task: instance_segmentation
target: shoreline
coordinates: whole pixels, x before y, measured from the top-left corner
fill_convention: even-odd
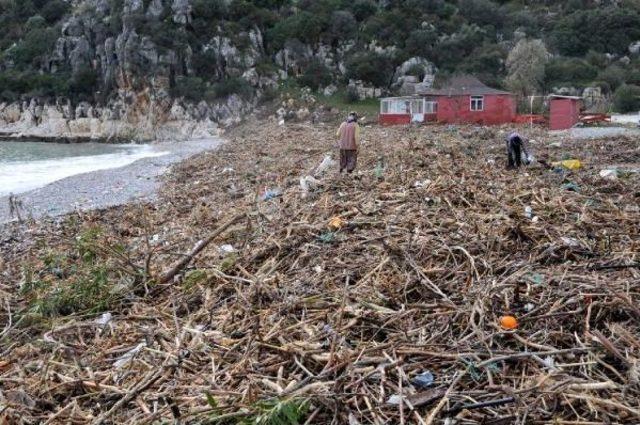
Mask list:
[[[37,220],[47,217],[53,218],[79,210],[83,211],[107,208],[142,200],[154,200],[161,185],[160,177],[173,165],[200,153],[217,149],[224,141],[221,137],[181,142],[163,142],[150,145],[158,152],[168,152],[164,155],[147,157],[121,167],[94,171],[78,174],[61,179],[36,189],[13,196],[21,203],[21,216],[22,220],[32,218]],[[17,221],[10,213],[10,195],[0,197],[0,226]]]
[[[95,138],[88,136],[75,136],[71,137],[57,136],[46,137],[48,136],[23,135],[14,133],[5,133],[0,130],[0,142],[4,141],[21,142],[36,142],[56,144],[72,144],[95,143],[100,143],[113,145],[124,144],[149,144],[154,143],[151,141],[145,141],[123,138]]]

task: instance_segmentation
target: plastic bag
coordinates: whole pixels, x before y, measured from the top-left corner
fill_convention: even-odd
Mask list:
[[[534,163],[535,161],[535,157],[531,154],[526,154],[524,155],[523,156],[523,161],[526,165],[530,165]]]
[[[569,160],[560,161],[556,162],[553,162],[552,165],[556,167],[562,167],[569,170],[577,170],[583,167],[583,165],[580,160],[575,159],[571,159]]]
[[[333,160],[331,155],[327,154],[324,158],[322,162],[320,164],[316,169],[314,173],[316,177],[322,176],[325,172],[331,168],[336,166],[337,164],[335,160]]]
[[[303,198],[304,197],[308,196],[309,193],[314,190],[319,186],[321,185],[321,182],[312,176],[307,176],[300,178],[300,186],[302,190],[303,194]]]

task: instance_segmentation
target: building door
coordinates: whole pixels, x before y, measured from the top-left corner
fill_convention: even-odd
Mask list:
[[[424,99],[415,99],[410,102],[410,106],[411,120],[413,122],[424,122],[425,117],[424,116],[424,111],[425,107],[424,103]]]

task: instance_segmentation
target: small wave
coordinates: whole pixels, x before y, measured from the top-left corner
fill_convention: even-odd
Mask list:
[[[144,158],[159,157],[168,154],[168,152],[157,152],[149,145],[121,145],[123,149],[116,153],[112,153],[99,155],[81,156],[53,159],[16,162],[0,163],[0,196],[5,196],[11,193],[18,194],[42,187],[53,182],[75,175],[101,170],[119,168]]]

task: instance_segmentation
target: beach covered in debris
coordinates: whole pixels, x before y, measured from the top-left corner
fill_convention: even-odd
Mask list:
[[[255,123],[233,130],[228,144],[172,168],[157,201],[73,214],[59,220],[10,225],[1,239],[0,419],[8,423],[241,423],[591,424],[640,422],[640,292],[640,232],[640,146],[636,137],[578,140],[537,127],[523,129],[535,157],[546,161],[517,171],[505,171],[504,137],[509,128],[460,126],[364,127],[357,173],[342,177],[326,158],[335,138],[335,125]]]

